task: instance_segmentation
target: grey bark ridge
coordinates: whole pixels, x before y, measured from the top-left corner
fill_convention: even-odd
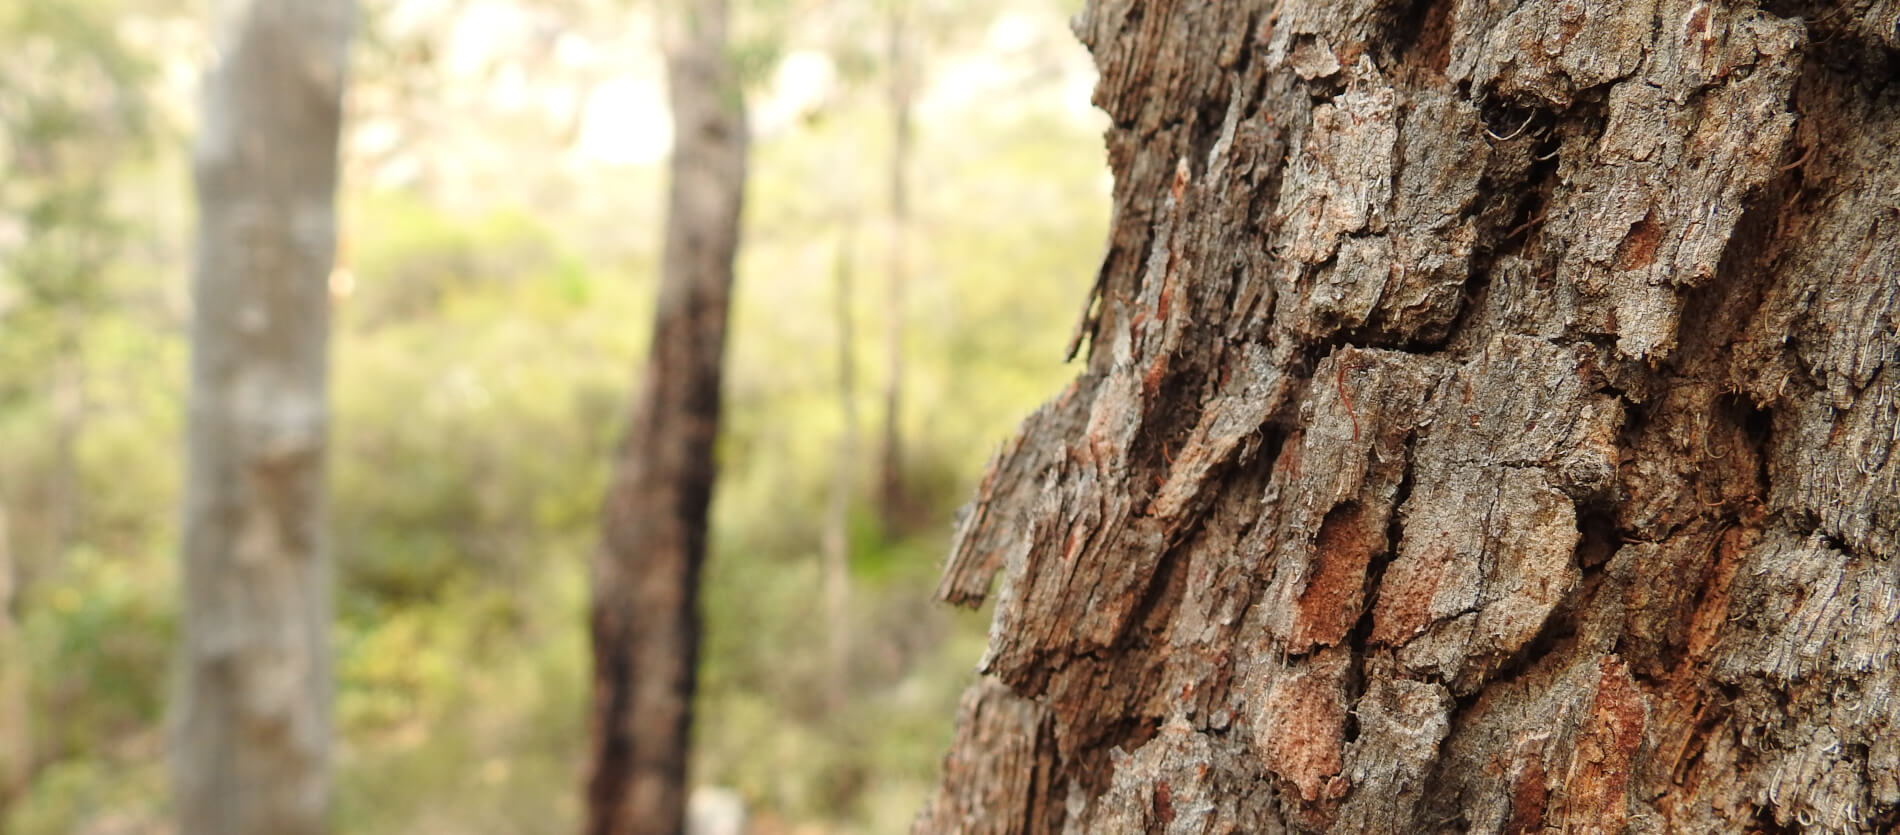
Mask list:
[[[959,525],[938,596],[964,606],[995,600],[991,637],[935,795],[914,832],[1880,832],[1900,826],[1900,601],[1900,138],[1900,4],[1390,0],[1185,3],[1094,0],[1073,24],[1102,70],[1094,101],[1108,113],[1115,222],[1085,320],[1087,367],[999,450]]]

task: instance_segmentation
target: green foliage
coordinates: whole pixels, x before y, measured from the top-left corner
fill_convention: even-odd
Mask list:
[[[142,83],[148,70],[112,29],[113,11],[104,3],[17,0],[0,8],[0,34],[10,46],[0,57],[0,168],[9,174],[0,180],[0,309],[11,331],[32,331],[40,321],[59,326],[108,302],[100,276],[118,255],[129,230],[111,204],[108,188],[113,172],[144,147],[148,129]],[[10,360],[45,359],[42,355],[10,356]]]
[[[138,750],[112,757],[103,755],[59,760],[46,766],[37,777],[30,792],[5,820],[7,833],[21,835],[68,835],[77,831],[76,822],[85,822],[97,831],[141,831],[141,827],[148,828],[156,810],[165,809],[167,784],[155,738],[148,736],[141,740]]]
[[[357,240],[351,269],[365,279],[358,284],[345,312],[355,326],[368,328],[440,316],[450,301],[482,303],[507,294],[486,294],[474,291],[510,284],[556,279],[564,294],[533,293],[513,299],[552,307],[535,313],[556,313],[585,301],[586,279],[578,258],[561,251],[537,219],[522,211],[497,211],[472,219],[449,216],[404,194],[387,194],[366,201],[357,211],[366,219],[358,226],[375,232]]]
[[[38,743],[59,752],[79,753],[152,727],[161,716],[163,689],[151,685],[163,680],[175,638],[175,610],[166,584],[150,582],[135,569],[138,555],[105,553],[82,545],[70,551],[58,580],[38,584],[22,608],[27,614],[21,625],[34,670],[35,700],[48,708],[37,735]]]
[[[76,815],[152,798],[158,783],[115,770],[119,759],[153,762],[176,621],[167,562],[152,568],[152,557],[169,550],[169,513],[159,514],[177,494],[168,466],[119,471],[103,460],[128,447],[147,463],[173,442],[172,429],[177,377],[148,365],[179,356],[166,350],[165,325],[148,307],[121,302],[132,278],[124,267],[135,227],[115,201],[115,178],[135,169],[154,125],[146,111],[147,66],[120,37],[110,3],[14,0],[0,12],[0,164],[0,326],[0,473],[0,505],[9,524],[0,530],[18,597],[10,602],[18,630],[0,655],[0,678],[20,685],[30,713],[29,728],[40,772],[16,810],[0,805],[0,831],[67,832]]]

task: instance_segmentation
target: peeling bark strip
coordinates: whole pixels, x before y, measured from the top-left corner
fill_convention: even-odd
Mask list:
[[[992,637],[939,787],[915,832],[1609,832],[1890,831],[1900,819],[1900,271],[1900,36],[1894,3],[1495,0],[1092,1],[1075,25],[1098,62],[1117,217],[1085,327],[1088,368],[1000,451],[962,523],[939,590],[945,601],[977,606],[1000,572]]]
[[[593,560],[591,627],[594,667],[592,738],[584,828],[591,835],[673,835],[684,827],[689,736],[699,640],[698,591],[715,470],[713,450],[719,424],[721,374],[728,306],[746,175],[747,134],[737,75],[726,52],[727,8],[726,0],[681,0],[668,7],[667,77],[675,131],[662,276],[648,358],[603,507],[602,540]]]
[[[330,715],[330,567],[324,519],[330,273],[334,255],[338,139],[354,5],[347,0],[248,0],[219,5],[217,60],[206,79],[194,168],[199,217],[194,275],[186,494],[183,512],[181,689],[173,722],[172,770],[179,831],[195,835],[310,834],[328,831]]]

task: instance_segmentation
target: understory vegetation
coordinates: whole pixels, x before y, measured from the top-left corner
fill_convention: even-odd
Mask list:
[[[875,510],[872,474],[886,368],[881,165],[887,111],[875,96],[855,96],[756,144],[730,349],[695,753],[697,782],[737,790],[761,831],[898,832],[923,801],[949,737],[956,699],[981,651],[987,614],[956,612],[931,601],[955,511],[1016,421],[1074,370],[1059,362],[1107,226],[1097,124],[1041,109],[970,102],[920,119],[903,348],[904,513],[888,528]],[[334,607],[337,831],[353,833],[552,833],[574,828],[586,732],[586,573],[607,469],[646,340],[658,257],[660,165],[636,164],[580,175],[545,173],[539,185],[472,204],[431,189],[355,179],[345,185],[342,268],[334,281],[329,481]],[[36,204],[13,182],[0,209],[0,281],[0,492],[15,580],[16,647],[0,647],[0,665],[25,674],[31,765],[18,795],[0,802],[0,831],[19,834],[164,832],[164,725],[178,621],[175,588],[186,369],[189,168],[180,127],[159,118],[124,131],[140,140],[101,151],[94,127],[74,127],[55,142],[111,157],[109,166],[62,165],[36,174],[48,189],[102,172],[86,189],[106,202]],[[841,268],[851,274],[859,461],[850,517],[851,645],[847,705],[827,705],[820,531],[845,421],[839,394],[837,288]],[[109,257],[64,266],[19,258],[34,229],[85,222],[110,232]],[[60,270],[86,275],[85,293],[38,292],[76,286]],[[1029,82],[1025,102],[1056,95]],[[134,83],[157,84],[154,63]]]

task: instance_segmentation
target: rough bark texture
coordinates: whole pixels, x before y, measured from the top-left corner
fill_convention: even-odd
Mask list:
[[[1092,339],[1087,369],[1000,451],[962,523],[939,593],[974,606],[1001,573],[992,636],[937,795],[916,832],[1622,832],[1885,831],[1900,823],[1900,437],[1900,163],[1900,4],[1504,1],[1094,2],[1074,22],[1098,62],[1117,217],[1084,330]]]
[[[193,305],[188,465],[183,532],[183,691],[177,707],[174,770],[180,831],[199,835],[326,832],[330,673],[328,655],[330,579],[324,529],[323,468],[327,420],[328,281],[334,256],[338,134],[353,6],[346,0],[253,0],[221,9],[217,63],[207,78],[195,166],[200,217]]]
[[[678,834],[684,825],[688,744],[699,638],[698,589],[707,536],[707,519],[715,472],[713,452],[719,421],[722,353],[745,177],[746,131],[736,75],[725,51],[727,15],[725,0],[691,0],[679,6],[667,47],[667,69],[675,132],[661,283],[648,359],[604,506],[602,542],[593,561],[592,637],[594,652],[593,749],[587,787],[586,831],[597,835]]]

